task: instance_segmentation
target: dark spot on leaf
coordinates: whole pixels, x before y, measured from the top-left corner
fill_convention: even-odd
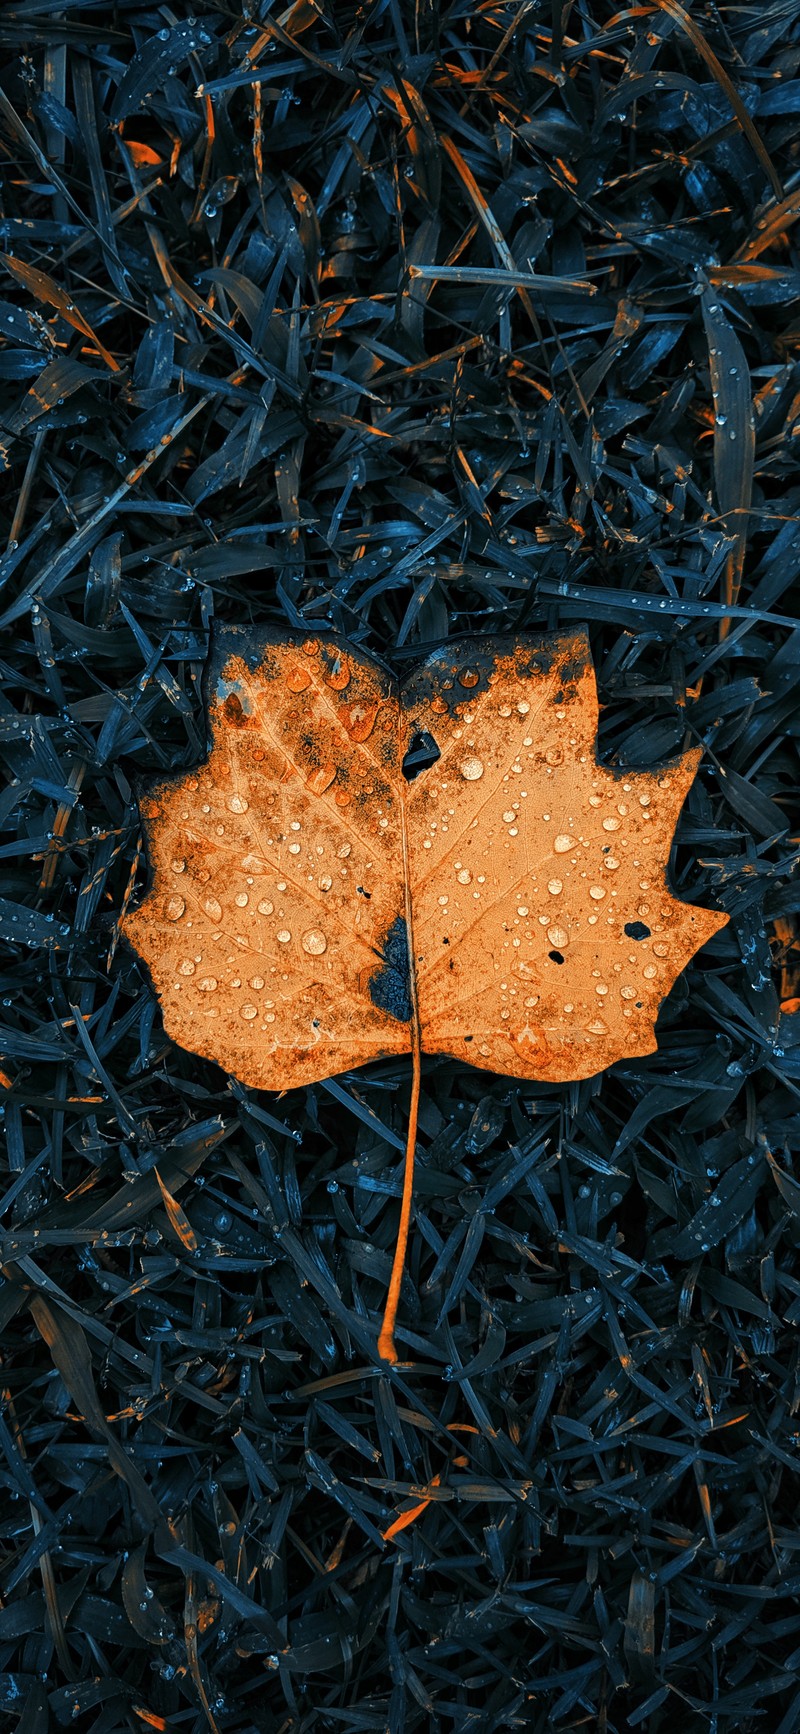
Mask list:
[[[383,944],[380,967],[376,969],[369,981],[369,992],[374,1005],[399,1020],[406,1023],[411,1022],[412,1010],[410,979],[410,963],[407,927],[403,917],[398,916],[386,934]]]
[[[625,924],[624,931],[627,936],[636,941],[640,941],[650,937],[651,930],[646,924],[640,921],[635,921]]]
[[[564,955],[558,950],[554,949],[549,951],[548,955],[551,960],[557,964],[562,964],[565,962]]]

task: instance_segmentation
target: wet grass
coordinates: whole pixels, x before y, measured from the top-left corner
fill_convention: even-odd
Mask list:
[[[0,911],[4,1122],[0,1576],[0,1709],[21,1729],[288,1731],[667,1730],[677,1714],[690,1734],[793,1734],[800,1717],[796,1491],[800,1027],[797,921],[798,416],[800,36],[795,0],[749,5],[415,5],[183,8],[9,0],[0,19],[2,520],[0,740],[7,770]],[[383,1063],[280,1098],[252,1092],[165,1039],[156,1002],[116,923],[144,882],[134,790],[140,777],[193,765],[206,749],[200,681],[211,620],[333,627],[403,672],[422,650],[453,634],[589,626],[601,695],[601,750],[610,763],[654,766],[687,744],[707,749],[676,835],[673,886],[732,918],[679,980],[659,1020],[659,1053],[563,1089],[496,1078],[436,1058],[424,1061],[416,1206],[403,1304],[414,1365],[382,1367],[374,1349],[398,1214],[409,1066]]]

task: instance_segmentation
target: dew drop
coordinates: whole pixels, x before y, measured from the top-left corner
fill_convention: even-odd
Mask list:
[[[250,985],[254,990],[259,991],[264,987],[265,983],[264,978],[260,976],[257,976],[253,978],[252,977]]]
[[[337,691],[343,691],[348,685],[351,678],[350,668],[344,660],[338,658],[325,675],[326,685]]]
[[[643,970],[643,974],[646,979],[652,979],[656,977],[657,973],[657,967],[652,964],[647,964]]]
[[[521,917],[525,917],[529,914],[529,910],[528,906],[521,905],[517,907],[517,914]]]
[[[230,811],[237,814],[242,814],[247,812],[249,804],[245,798],[238,794],[234,794],[227,803]]]
[[[473,688],[479,683],[479,671],[471,665],[461,670],[458,676],[459,684],[465,688]]]
[[[517,710],[520,715],[527,715],[530,710],[530,706],[529,702],[525,700],[521,700],[517,705]]]
[[[589,892],[590,895],[595,901],[599,901],[605,898],[606,894],[605,890],[601,887],[597,886],[591,886]]]
[[[462,869],[457,874],[457,879],[460,884],[467,885],[471,883],[471,873],[466,869]]]
[[[249,1002],[241,1007],[241,1015],[244,1020],[251,1021],[257,1017],[258,1013],[258,1008],[253,1004]]]
[[[286,678],[286,683],[290,691],[298,693],[308,688],[311,684],[311,676],[307,669],[297,665],[290,670]]]
[[[547,928],[547,938],[554,947],[560,948],[568,943],[569,938],[569,934],[567,930],[561,926],[557,925],[553,925]]]
[[[561,893],[563,886],[563,882],[557,878],[553,878],[548,883],[548,891],[550,894],[555,896]]]
[[[258,904],[258,912],[264,915],[269,915],[273,913],[274,906],[272,902],[267,899],[262,899]]]
[[[659,957],[666,957],[668,954],[668,946],[663,943],[655,943],[652,948],[654,954]]]
[[[217,922],[222,918],[222,908],[218,900],[214,897],[210,897],[205,900],[204,908],[206,912],[213,922]]]
[[[569,835],[561,833],[554,837],[553,848],[556,853],[564,853],[570,850],[574,847],[574,841]]]
[[[216,990],[218,984],[216,978],[209,976],[200,980],[197,985],[199,991],[203,992],[210,993]]]
[[[503,814],[503,821],[508,824],[512,824],[514,821],[516,816],[513,810],[506,810]]]
[[[310,792],[317,796],[327,791],[335,780],[337,775],[337,768],[331,761],[327,761],[324,765],[314,770],[307,779],[306,785]]]
[[[186,870],[186,863],[185,859],[179,858],[175,858],[170,863],[171,871],[176,874],[180,874]]]
[[[319,888],[324,892],[330,891],[333,882],[330,875],[321,875],[318,881]]]
[[[186,977],[192,976],[195,972],[195,963],[190,960],[184,960],[179,966],[179,973]]]
[[[595,987],[595,991],[597,995],[603,997],[607,995],[609,990],[606,984],[602,983],[597,983]]]
[[[315,956],[323,954],[327,948],[327,939],[324,933],[318,929],[312,929],[304,933],[301,942],[304,950],[308,953]],[[279,940],[282,935],[278,934]]]
[[[241,893],[237,894],[234,901],[237,907],[243,908],[247,906],[249,901],[248,894],[242,891]]]
[[[344,859],[350,856],[351,852],[351,845],[345,841],[339,848],[337,852],[338,857]]]
[[[484,767],[482,762],[476,757],[470,757],[462,762],[460,769],[463,777],[468,781],[475,781],[480,779],[484,772]]]
[[[291,930],[283,929],[278,931],[276,936],[279,943],[284,944],[288,944],[291,940]]]
[[[605,817],[602,822],[602,828],[607,832],[612,832],[618,829],[620,825],[619,819],[612,817]]]
[[[499,707],[499,715],[505,719],[509,718],[512,714],[511,706],[507,704],[504,704]]]
[[[339,715],[351,739],[359,744],[364,742],[371,736],[379,711],[379,703],[366,704],[352,704],[348,707],[340,707]]]
[[[179,896],[173,896],[168,899],[165,912],[168,920],[173,921],[179,920],[184,913],[186,907],[185,900]]]

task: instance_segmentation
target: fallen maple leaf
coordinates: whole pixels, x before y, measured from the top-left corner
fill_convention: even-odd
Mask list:
[[[260,632],[217,629],[207,678],[211,747],[207,762],[187,775],[158,783],[140,803],[153,873],[152,889],[121,929],[151,970],[169,1036],[257,1088],[286,1090],[389,1055],[413,1053],[414,1077],[401,1225],[380,1351],[394,1360],[392,1332],[410,1211],[421,1051],[441,1053],[501,1073],[556,1082],[591,1076],[618,1060],[654,1052],[657,1009],[688,960],[728,917],[675,899],[667,885],[666,864],[675,824],[703,749],[692,750],[655,772],[603,766],[596,760],[597,696],[587,637],[582,631],[543,640],[485,637],[442,647],[426,657],[401,688],[384,666],[330,633],[307,639],[277,628]]]

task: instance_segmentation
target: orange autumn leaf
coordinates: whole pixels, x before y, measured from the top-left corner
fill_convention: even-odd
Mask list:
[[[436,650],[399,689],[386,668],[329,634],[304,643],[288,632],[253,635],[226,627],[218,632],[209,686],[212,751],[204,766],[153,788],[141,805],[153,875],[152,890],[121,927],[152,972],[169,1035],[254,1087],[283,1091],[412,1047],[413,999],[417,1001],[421,1048],[508,1075],[557,1081],[591,1076],[615,1061],[655,1051],[654,1023],[660,1004],[689,959],[728,917],[675,899],[667,884],[666,865],[674,826],[701,756],[696,748],[656,772],[601,766],[596,759],[597,698],[588,646],[582,633],[543,641],[491,638]],[[423,732],[433,736],[441,757],[411,781],[401,769],[413,737]],[[408,935],[413,926],[413,981],[408,974]]]
[[[658,1008],[687,962],[728,917],[678,900],[668,886],[666,867],[674,828],[702,752],[695,748],[656,771],[602,766],[596,752],[598,705],[588,640],[581,631],[546,639],[483,637],[436,649],[400,687],[386,667],[330,633],[305,640],[290,631],[223,628],[216,633],[207,680],[211,752],[190,774],[159,782],[140,803],[153,875],[151,890],[120,927],[151,971],[169,1036],[254,1087],[285,1091],[389,1055],[413,1054],[414,1076],[401,1226],[390,1294],[397,1296],[408,1222],[421,1052],[441,1053],[505,1075],[559,1082],[591,1076],[618,1060],[653,1052]],[[391,1330],[384,1328],[380,1351],[394,1359]]]

